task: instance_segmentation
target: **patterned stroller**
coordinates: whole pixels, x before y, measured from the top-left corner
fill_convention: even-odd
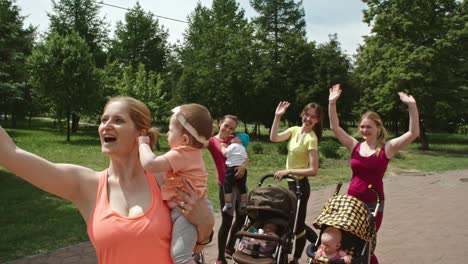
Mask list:
[[[275,185],[262,186],[263,182],[268,178],[273,178],[273,174],[269,174],[262,177],[257,187],[249,193],[248,203],[246,208],[248,217],[242,229],[236,234],[240,241],[232,258],[234,263],[245,264],[253,264],[257,263],[262,264],[285,264],[288,260],[288,255],[292,250],[294,237],[297,221],[297,209],[300,204],[301,191],[296,177],[288,176],[282,178],[288,178],[296,181],[297,188],[295,193],[281,186]],[[260,245],[254,245],[248,248],[243,242],[250,241],[263,241],[267,243],[274,243],[270,252],[262,252]],[[263,227],[267,223],[272,223],[278,227],[275,236],[261,233],[256,231]]]
[[[352,259],[353,264],[359,264],[370,263],[370,259],[376,247],[376,234],[375,217],[378,211],[381,202],[380,195],[376,189],[369,185],[369,188],[375,192],[377,196],[377,202],[375,210],[371,211],[363,202],[354,197],[347,195],[338,195],[342,183],[340,182],[336,188],[334,195],[328,201],[317,218],[314,223],[314,227],[320,230],[320,234],[315,244],[310,245],[307,249],[307,254],[310,258],[310,263],[330,263],[343,264],[346,262],[342,259],[330,259],[323,257],[316,257],[315,254],[318,248],[321,243],[320,238],[324,230],[330,226],[336,227],[342,231],[342,238],[341,247]]]

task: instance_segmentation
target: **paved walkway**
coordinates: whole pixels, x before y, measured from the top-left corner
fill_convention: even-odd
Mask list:
[[[466,263],[468,258],[468,170],[461,171],[452,171],[439,174],[423,174],[415,172],[407,172],[397,176],[387,175],[384,180],[386,193],[385,216],[378,238],[376,252],[381,264],[408,263]],[[36,264],[45,263],[70,264],[75,263],[92,264],[97,263],[93,247],[88,243],[83,243],[45,254],[8,262],[10,264]],[[308,224],[313,221],[334,190],[334,185],[312,191],[310,199],[307,220]],[[205,255],[209,264],[214,263],[217,253],[216,244],[213,243],[205,248]],[[218,213],[215,229],[218,229],[220,221]],[[303,264],[307,259],[303,257]],[[346,190],[346,184],[342,190]]]

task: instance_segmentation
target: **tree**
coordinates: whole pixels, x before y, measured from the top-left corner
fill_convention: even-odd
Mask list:
[[[146,71],[144,64],[140,63],[136,70],[129,66],[125,67],[122,77],[116,86],[121,94],[137,98],[146,104],[151,111],[153,120],[160,124],[164,123],[167,116],[170,110],[170,102],[168,99],[168,94],[163,91],[162,87],[164,87],[164,82],[161,78],[161,75],[153,71]]]
[[[80,37],[83,38],[88,46],[97,66],[100,68],[104,67],[106,60],[105,50],[108,42],[108,24],[99,16],[100,4],[95,0],[52,0],[52,13],[48,14],[50,21],[50,33],[54,32],[64,36],[69,34],[73,31],[77,32]]]
[[[154,16],[151,12],[145,12],[137,1],[134,8],[127,12],[125,18],[125,24],[119,21],[116,27],[115,38],[112,42],[111,55],[111,59],[127,65],[131,65],[136,70],[139,64],[144,64],[147,71],[151,70],[158,73],[164,72],[167,63],[168,49],[168,42],[167,44],[168,32],[163,27],[159,25],[159,21]]]
[[[177,102],[196,102],[209,106],[210,113],[215,117],[219,117],[229,113],[236,113],[244,120],[248,118],[248,110],[253,105],[254,101],[250,96],[246,96],[251,88],[253,67],[252,62],[252,28],[245,17],[244,11],[235,0],[214,0],[210,9],[203,7],[199,3],[189,18],[189,27],[185,33],[185,40],[180,52],[180,56],[182,67],[182,74],[177,87],[175,98]]]
[[[299,95],[295,94],[298,85],[302,85],[294,81],[289,81],[295,79],[291,74],[295,74],[290,70],[301,67],[295,63],[303,62],[303,58],[309,56],[303,51],[307,50],[305,36],[305,26],[304,11],[302,5],[302,0],[296,3],[292,0],[251,0],[250,3],[259,15],[252,20],[255,26],[255,51],[259,55],[254,62],[256,70],[254,74],[254,93],[257,98],[261,97],[262,99],[255,114],[255,119],[266,126],[270,127],[272,120],[272,112],[279,100],[287,100],[291,101]],[[291,110],[288,115],[293,114]]]
[[[96,98],[100,98],[99,81],[93,58],[88,47],[83,39],[76,32],[71,32],[65,36],[54,33],[50,34],[45,42],[39,44],[35,47],[31,56],[28,60],[28,66],[30,70],[33,85],[37,91],[48,98],[58,118],[65,118],[67,126],[67,142],[70,142],[70,138],[71,128],[70,123],[73,113],[80,114],[85,114],[90,112],[97,108],[96,102]]]
[[[369,24],[373,24],[371,35],[365,38],[365,44],[359,52],[357,61],[356,76],[363,91],[360,104],[361,108],[370,108],[377,111],[394,125],[394,129],[397,133],[399,124],[405,124],[406,120],[401,118],[406,110],[402,108],[397,96],[397,91],[402,90],[414,94],[421,112],[421,146],[424,150],[429,148],[429,143],[425,134],[426,127],[430,129],[448,127],[450,123],[460,119],[459,113],[464,111],[460,108],[467,99],[460,96],[464,88],[466,92],[466,74],[461,73],[459,67],[466,64],[466,50],[463,54],[458,53],[466,41],[467,33],[466,25],[467,17],[462,8],[465,4],[452,0],[391,0],[387,1],[365,0],[369,8],[364,13],[364,21]]]
[[[346,95],[340,101],[340,107],[341,111],[340,120],[345,121],[352,119],[352,104],[359,98],[356,90],[351,80],[351,71],[352,69],[350,59],[342,50],[336,34],[328,36],[330,41],[316,45],[314,42],[309,42],[307,46],[299,53],[304,55],[297,57],[302,59],[295,63],[296,68],[291,69],[289,75],[292,79],[290,86],[297,87],[293,94],[297,95],[293,99],[294,105],[291,105],[293,114],[287,117],[291,120],[296,120],[300,123],[299,114],[305,104],[312,102],[316,102],[323,107],[325,113],[327,110],[329,89],[333,84],[340,83],[345,88],[344,92]]]
[[[0,31],[1,35],[0,40],[0,115],[3,113],[5,117],[10,113],[12,125],[15,128],[17,117],[27,115],[27,106],[32,104],[27,95],[30,91],[27,81],[28,77],[24,68],[24,63],[25,59],[31,52],[35,34],[35,29],[31,27],[23,29],[24,18],[20,14],[20,9],[14,3],[14,1],[6,0],[0,0]]]

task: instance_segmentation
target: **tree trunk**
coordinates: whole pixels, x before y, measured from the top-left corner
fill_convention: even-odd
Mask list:
[[[70,138],[71,130],[70,123],[71,115],[69,111],[67,114],[67,140],[66,140],[69,144],[70,142]]]
[[[12,128],[16,128],[17,120],[17,115],[14,113],[12,113],[11,118],[11,126]]]
[[[428,139],[426,134],[426,130],[421,121],[420,124],[420,141],[421,145],[420,149],[423,150],[429,150],[429,144]]]
[[[71,127],[72,133],[76,133],[78,131],[79,125],[80,116],[77,113],[73,112],[72,115],[72,129]]]

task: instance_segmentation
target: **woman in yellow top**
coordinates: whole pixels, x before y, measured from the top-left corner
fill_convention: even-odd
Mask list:
[[[308,178],[317,175],[319,162],[318,157],[318,144],[322,137],[323,123],[323,112],[321,107],[315,103],[310,103],[305,106],[301,114],[302,122],[302,126],[297,126],[291,127],[280,133],[279,130],[280,119],[285,113],[290,104],[288,101],[281,101],[276,108],[275,115],[269,139],[273,142],[280,142],[288,140],[288,154],[286,164],[286,169],[275,172],[274,176],[279,179],[287,175],[293,175],[299,177],[299,184],[302,192],[301,203],[299,208],[296,232],[296,243],[294,256],[290,263],[294,264],[297,263],[301,256],[307,240],[315,242],[317,235],[312,229],[305,224],[307,205],[310,194],[310,186]],[[296,191],[296,182],[288,182],[289,190]]]

